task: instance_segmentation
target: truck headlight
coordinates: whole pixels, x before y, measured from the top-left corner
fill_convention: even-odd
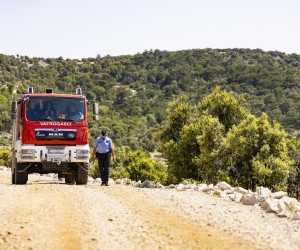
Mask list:
[[[22,149],[21,152],[21,158],[24,159],[34,159],[35,157],[35,150],[33,149]]]
[[[79,159],[88,159],[89,157],[89,150],[83,150],[80,149],[76,150],[76,158]]]
[[[22,149],[21,151],[23,156],[23,154],[34,154],[35,152],[35,150],[33,149]]]

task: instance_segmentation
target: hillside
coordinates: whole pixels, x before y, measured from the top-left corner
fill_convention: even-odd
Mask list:
[[[226,90],[245,94],[252,114],[259,115],[263,112],[267,113],[271,119],[275,119],[281,123],[288,132],[292,133],[300,129],[299,115],[300,107],[300,55],[293,54],[289,55],[279,52],[266,52],[261,50],[239,49],[227,49],[223,50],[211,49],[196,49],[175,52],[161,51],[146,51],[140,54],[114,57],[108,56],[75,60],[59,58],[30,58],[26,56],[15,56],[0,55],[0,82],[1,86],[0,109],[0,131],[9,131],[11,127],[9,102],[21,93],[26,91],[28,86],[33,86],[36,92],[44,91],[45,87],[51,87],[57,92],[73,92],[77,86],[81,86],[88,98],[97,100],[100,105],[101,112],[99,125],[109,128],[111,136],[117,145],[128,145],[133,149],[145,149],[152,152],[157,145],[154,135],[157,125],[165,121],[167,102],[183,94],[188,94],[190,102],[194,104],[218,86]],[[97,135],[96,126],[91,130],[92,136]]]

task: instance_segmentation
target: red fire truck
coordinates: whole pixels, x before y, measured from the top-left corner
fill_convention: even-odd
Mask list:
[[[88,124],[87,115],[88,103],[80,88],[76,88],[76,94],[59,94],[53,93],[52,89],[46,89],[46,93],[34,93],[32,87],[28,87],[28,93],[23,95],[21,99],[12,102],[12,108],[13,129],[12,142],[12,164],[11,168],[12,174],[12,184],[26,184],[28,179],[28,174],[33,173],[47,174],[48,173],[58,173],[58,178],[65,178],[65,182],[72,184],[76,182],[78,185],[87,183],[90,152],[88,141]],[[98,108],[97,104],[93,103],[94,120],[97,120]]]

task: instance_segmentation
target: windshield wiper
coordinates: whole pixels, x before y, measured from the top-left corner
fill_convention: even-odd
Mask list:
[[[46,118],[39,119],[39,121],[53,121],[53,119],[48,117]]]
[[[64,119],[64,121],[70,121],[75,122],[75,120],[73,119]]]

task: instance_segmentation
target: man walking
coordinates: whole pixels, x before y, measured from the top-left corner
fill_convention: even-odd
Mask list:
[[[109,174],[109,170],[111,162],[111,155],[114,163],[116,161],[114,149],[112,144],[112,140],[107,136],[107,131],[104,129],[102,129],[101,134],[101,136],[97,138],[94,147],[92,159],[95,159],[95,154],[98,160],[98,166],[102,183],[102,187],[103,185],[108,186]]]

